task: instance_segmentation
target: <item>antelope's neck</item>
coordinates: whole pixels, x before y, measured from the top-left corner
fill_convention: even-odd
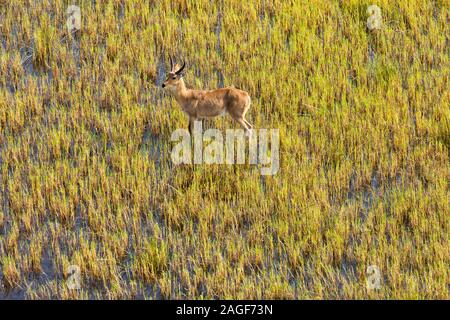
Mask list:
[[[193,98],[192,94],[192,90],[186,88],[185,84],[183,80],[181,80],[178,86],[176,91],[174,92],[175,98],[180,105],[183,111],[189,115],[189,117],[195,117],[196,115],[195,104],[196,104],[194,99]]]
[[[183,80],[184,79],[181,79],[177,88],[175,92],[174,92],[176,100],[180,103],[184,103],[188,97],[188,89],[187,89]]]

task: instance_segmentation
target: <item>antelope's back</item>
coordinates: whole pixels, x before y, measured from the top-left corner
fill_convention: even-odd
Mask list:
[[[228,90],[227,95],[228,97],[231,101],[230,102],[242,104],[247,104],[250,102],[250,98],[249,94],[245,91],[234,87],[235,86],[224,88]]]

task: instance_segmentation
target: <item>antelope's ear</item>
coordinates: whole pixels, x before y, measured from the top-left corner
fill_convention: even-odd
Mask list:
[[[174,71],[175,73],[175,71],[180,69],[180,67],[181,67],[179,63],[176,63],[173,68],[172,71]]]

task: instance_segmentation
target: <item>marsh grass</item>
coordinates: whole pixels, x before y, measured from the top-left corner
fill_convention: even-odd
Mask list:
[[[366,30],[368,1],[128,1],[44,1],[0,1],[0,276],[3,287],[0,297],[10,297],[11,289],[28,299],[51,298],[77,299],[98,298],[263,298],[404,299],[449,298],[449,115],[449,7],[447,1],[377,1],[383,15],[383,27],[375,32]],[[247,166],[174,166],[170,159],[172,130],[188,127],[186,119],[176,102],[159,88],[167,68],[168,53],[187,59],[186,81],[189,87],[212,88],[223,83],[249,91],[253,103],[247,118],[257,128],[280,128],[280,171],[274,176],[261,177],[258,168]],[[69,35],[65,26],[67,5],[79,3],[83,23],[80,31]],[[382,288],[370,291],[366,289],[367,266],[378,265],[382,275]],[[68,290],[68,267],[77,264],[81,271],[81,290]],[[206,127],[229,128],[235,126],[228,118],[209,121]]]

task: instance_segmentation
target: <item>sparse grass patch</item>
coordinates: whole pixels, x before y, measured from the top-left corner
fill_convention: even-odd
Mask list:
[[[382,29],[370,33],[366,27],[368,1],[171,1],[78,1],[82,18],[81,30],[69,35],[66,26],[66,1],[0,1],[0,280],[7,289],[17,289],[28,299],[146,298],[343,299],[448,299],[450,251],[449,188],[449,139],[450,135],[448,30],[449,8],[445,1],[377,1],[383,16]],[[185,80],[189,87],[206,88],[233,85],[249,92],[253,102],[247,118],[257,128],[280,128],[280,168],[277,175],[262,177],[252,165],[173,165],[171,134],[177,128],[187,128],[187,119],[172,97],[160,87],[166,73],[169,53],[187,61]],[[382,287],[373,291],[366,286],[368,266],[379,267]],[[223,130],[236,126],[227,117],[205,122],[205,126]],[[71,265],[79,267],[81,289],[69,289]]]

